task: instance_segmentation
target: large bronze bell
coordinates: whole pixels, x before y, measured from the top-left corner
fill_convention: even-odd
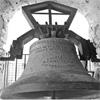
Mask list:
[[[69,99],[75,98],[73,99],[79,98],[77,99],[86,98],[84,99],[91,98],[100,98],[100,83],[98,82],[93,78],[89,75],[82,65],[77,56],[77,54],[73,42],[72,44],[69,40],[65,40],[60,38],[47,38],[38,41],[33,44],[32,45],[30,48],[30,53],[27,65],[22,75],[16,82],[9,86],[2,92],[2,96],[0,96],[4,99],[30,99],[35,98],[33,99],[42,98],[50,98]]]

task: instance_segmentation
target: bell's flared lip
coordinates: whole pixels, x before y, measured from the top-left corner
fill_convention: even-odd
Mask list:
[[[29,93],[34,93],[32,94],[36,93],[49,92],[50,92],[54,91],[59,93],[60,92],[66,93],[67,96],[69,94],[70,96],[72,92],[72,96],[74,92],[75,94],[81,96],[79,97],[80,99],[82,95],[82,97],[87,97],[87,98],[91,97],[93,99],[95,95],[96,97],[94,98],[98,98],[99,97],[100,99],[100,83],[83,82],[70,82],[68,83],[66,84],[68,85],[64,84],[63,84],[61,88],[61,85],[54,83],[56,84],[50,84],[52,85],[48,84],[34,84],[24,85],[20,85],[17,89],[16,91],[16,89],[14,90],[15,89],[9,90],[12,88],[8,89],[5,89],[2,93],[1,98],[7,99],[8,98],[12,97],[14,95],[27,95]],[[75,99],[77,97],[76,95]]]

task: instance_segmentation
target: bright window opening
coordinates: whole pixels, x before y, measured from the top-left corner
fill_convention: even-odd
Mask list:
[[[64,25],[64,22],[66,22],[69,16],[70,15],[52,15],[52,18],[53,22],[52,22],[54,26],[56,21],[57,22],[59,26],[60,25]]]
[[[49,23],[48,15],[41,14],[41,18],[40,15],[36,14],[33,14],[33,16],[36,20],[36,21],[40,23],[38,24],[45,24],[45,22],[48,22]]]
[[[85,17],[79,12],[77,12],[71,25],[69,29],[72,30],[79,35],[85,39],[89,39],[89,24]]]
[[[69,17],[69,15],[62,14],[62,13],[54,10],[51,10],[51,13],[52,13],[52,24],[55,25],[55,22],[57,22],[58,23],[58,25],[63,25],[65,21],[67,21],[68,18]],[[48,10],[42,10],[42,11],[39,11],[31,15],[36,19],[37,22],[39,22],[39,24],[43,25],[42,24],[45,24],[45,22],[49,23],[49,16],[48,16],[49,11]],[[43,13],[43,14],[42,14]],[[41,14],[41,15],[40,14]],[[41,16],[41,17],[40,17]]]

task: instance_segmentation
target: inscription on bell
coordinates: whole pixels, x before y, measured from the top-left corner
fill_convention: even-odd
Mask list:
[[[66,65],[66,59],[68,62],[67,58],[68,60],[68,57],[63,57],[63,55],[57,55],[59,56],[47,57],[47,58],[43,60],[43,64],[53,63],[52,64],[54,63],[59,64],[63,63],[64,64],[65,63]],[[65,58],[65,59],[64,60],[64,58]],[[72,62],[73,64],[73,61]]]
[[[34,67],[33,67],[32,68],[32,64],[34,64],[33,66],[36,66],[36,68],[35,69],[40,70],[44,70],[44,69],[48,70],[52,70],[56,68],[56,70],[58,69],[69,70],[69,67],[67,69],[67,65],[68,66],[72,66],[70,67],[74,69],[74,66],[76,66],[76,69],[78,65],[77,65],[79,61],[77,58],[76,50],[75,49],[74,44],[70,43],[70,42],[63,39],[55,39],[51,38],[53,39],[48,39],[40,40],[40,43],[39,41],[31,46],[30,53],[30,60],[28,61],[28,65],[30,68],[31,73],[32,71],[34,72]]]

